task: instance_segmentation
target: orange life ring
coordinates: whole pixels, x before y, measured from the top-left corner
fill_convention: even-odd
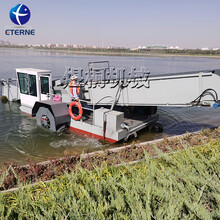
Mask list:
[[[83,110],[81,104],[78,102],[74,101],[70,103],[69,108],[69,113],[71,117],[72,118],[77,121],[78,120],[80,120],[83,114]],[[79,115],[77,116],[74,115],[72,111],[72,107],[74,106],[77,106],[79,110]]]

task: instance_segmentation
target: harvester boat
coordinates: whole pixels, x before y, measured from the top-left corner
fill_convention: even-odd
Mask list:
[[[113,143],[122,140],[126,141],[132,136],[136,137],[138,131],[147,127],[151,130],[158,131],[162,131],[162,126],[158,122],[159,116],[157,113],[157,106],[170,106],[187,107],[194,106],[219,107],[220,81],[220,70],[208,70],[180,73],[176,73],[156,75],[151,75],[147,68],[142,68],[138,70],[132,67],[130,72],[126,73],[125,69],[121,68],[111,68],[106,60],[101,62],[90,62],[88,66],[88,72],[83,72],[82,68],[67,68],[62,81],[60,80],[52,80],[52,75],[50,70],[46,70],[29,68],[20,68],[16,69],[17,78],[13,79],[1,80],[2,88],[2,96],[6,96],[9,101],[20,101],[20,110],[36,118],[38,125],[53,131],[59,131],[66,128],[70,128],[76,131],[86,135]],[[78,85],[80,89],[79,102],[71,100],[69,85],[70,79],[73,75],[77,76],[78,81]],[[100,68],[100,64],[105,65]]]

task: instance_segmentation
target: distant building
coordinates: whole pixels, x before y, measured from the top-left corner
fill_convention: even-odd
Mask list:
[[[8,41],[2,40],[0,40],[0,45],[3,46],[7,46],[12,44]]]
[[[56,44],[47,44],[47,47],[50,48],[55,48],[56,46]]]
[[[137,48],[131,49],[131,51],[137,51],[152,50],[159,50],[168,49],[168,47],[166,46],[154,45],[152,46],[140,46]]]
[[[174,46],[176,47],[172,46],[167,49],[169,49],[180,50],[179,46]]]
[[[161,49],[167,49],[167,47],[165,46],[160,46],[157,45],[153,46],[145,46],[144,49],[151,49],[155,50],[156,48],[156,50]]]

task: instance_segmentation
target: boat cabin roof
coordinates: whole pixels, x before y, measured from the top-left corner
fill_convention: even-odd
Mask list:
[[[34,68],[18,68],[17,67],[16,72],[27,73],[28,74],[32,73],[33,75],[33,73],[37,74],[38,73],[42,74],[43,73],[48,73],[46,74],[51,73],[51,70],[36,69]]]

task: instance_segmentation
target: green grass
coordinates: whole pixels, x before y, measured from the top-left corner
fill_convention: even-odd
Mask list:
[[[127,165],[119,167],[110,167],[103,163],[101,167],[90,171],[78,167],[75,172],[63,176],[54,182],[49,184],[41,183],[34,187],[29,186],[14,193],[0,194],[0,216],[4,219],[220,219],[220,141],[213,141],[198,148],[190,149],[188,148],[175,154],[165,155],[158,159],[151,159],[146,154],[146,161],[133,165]]]

